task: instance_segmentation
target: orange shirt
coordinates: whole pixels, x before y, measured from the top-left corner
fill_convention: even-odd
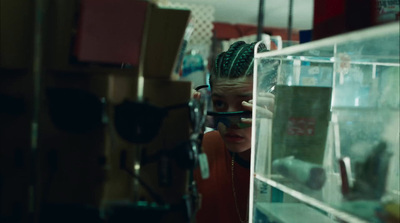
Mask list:
[[[202,142],[203,150],[207,155],[210,169],[210,177],[202,180],[199,169],[195,170],[194,176],[197,183],[199,192],[201,195],[201,206],[196,217],[196,223],[210,223],[214,222],[219,223],[240,223],[239,216],[235,204],[235,200],[233,195],[232,180],[232,158],[231,154],[227,149],[218,131],[213,131],[205,134]],[[249,163],[239,159],[239,157],[235,155],[234,172],[234,185],[236,193],[236,203],[239,209],[240,215],[242,220],[248,220],[248,197],[249,193],[250,167]]]

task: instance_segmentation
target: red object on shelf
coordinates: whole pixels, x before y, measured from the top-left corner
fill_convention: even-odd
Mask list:
[[[300,136],[304,135],[306,136],[310,136],[314,135],[316,126],[316,122],[315,118],[311,117],[303,117],[299,118],[295,117],[291,117],[288,121],[287,134],[290,135],[296,135]]]
[[[133,65],[137,65],[140,57],[140,51],[146,17],[148,2],[137,0],[82,0],[81,5],[81,9],[75,48],[75,55],[79,61],[86,62],[95,62],[115,64],[128,63]]]
[[[331,36],[372,26],[377,25],[377,0],[314,0],[313,39],[315,40]]]
[[[213,32],[216,39],[221,40],[226,40],[238,38],[245,36],[252,35],[257,35],[257,26],[248,24],[232,24],[221,22],[213,22]],[[271,27],[264,27],[263,32],[273,36],[281,36],[283,40],[287,40],[288,38],[287,28]],[[299,40],[299,30],[293,30],[291,40]]]

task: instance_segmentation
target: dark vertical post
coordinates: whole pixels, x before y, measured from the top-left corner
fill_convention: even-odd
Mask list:
[[[264,12],[264,0],[259,0],[259,6],[258,19],[257,36],[257,41],[260,41],[261,40],[261,36],[263,32],[263,28]]]
[[[289,0],[289,7],[288,24],[288,31],[287,33],[288,37],[288,41],[290,42],[292,39],[292,28],[293,12],[293,0]]]
[[[31,151],[30,164],[31,166],[29,194],[29,213],[32,218],[31,222],[39,222],[39,209],[38,205],[40,202],[38,191],[38,186],[41,182],[38,182],[38,174],[40,174],[38,170],[38,157],[39,123],[39,119],[41,99],[41,86],[43,71],[43,45],[45,18],[45,12],[47,0],[34,0],[34,21],[33,50],[32,70],[33,90],[33,103],[32,108],[31,131]]]

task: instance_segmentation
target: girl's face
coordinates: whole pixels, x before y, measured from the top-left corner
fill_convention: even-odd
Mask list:
[[[232,79],[224,78],[220,78],[213,80],[213,84],[212,88],[211,97],[214,111],[219,112],[227,112],[242,111],[249,110],[249,108],[242,105],[243,101],[247,102],[252,99],[252,94],[253,84],[252,77],[243,77],[241,78]],[[238,153],[246,151],[250,149],[251,145],[251,127],[243,128],[234,128],[225,126],[223,123],[219,123],[217,128],[225,143],[228,149],[232,152]]]

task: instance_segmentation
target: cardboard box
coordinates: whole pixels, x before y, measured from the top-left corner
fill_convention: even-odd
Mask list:
[[[167,187],[160,186],[159,177],[160,173],[158,167],[158,161],[149,163],[143,163],[142,156],[150,156],[162,151],[167,151],[174,148],[179,143],[189,139],[189,131],[190,125],[188,108],[182,108],[169,111],[167,116],[162,120],[161,126],[153,126],[159,132],[151,142],[139,144],[130,143],[119,136],[114,130],[112,134],[113,142],[113,148],[109,147],[107,151],[107,157],[112,157],[111,169],[107,184],[106,182],[105,196],[103,201],[105,204],[119,199],[127,198],[131,201],[145,200],[150,201],[154,201],[146,189],[133,178],[127,179],[128,172],[119,169],[119,157],[122,151],[127,152],[128,166],[134,173],[135,162],[140,165],[139,176],[158,194],[167,202],[178,203],[186,192],[187,188],[188,171],[179,168],[174,161],[171,162],[170,170],[174,174],[170,181],[171,185]],[[191,97],[191,82],[151,79],[145,79],[144,84],[144,96],[146,103],[159,107],[164,107],[178,104],[187,103]],[[110,78],[110,85],[115,86],[110,88],[110,100],[115,106],[121,103],[126,99],[136,101],[136,88],[137,80],[131,77],[118,75],[115,75]],[[129,191],[125,189],[118,191],[121,184],[130,185],[132,186]],[[134,115],[149,115],[147,114],[131,114]]]
[[[33,43],[34,19],[34,2],[29,0],[1,0],[0,3],[0,68],[15,69],[29,69],[32,65]]]
[[[146,50],[144,54],[144,77],[149,78],[171,79],[182,45],[184,34],[190,18],[190,10],[166,8],[156,6],[152,6],[150,13],[151,13],[150,20],[148,24],[148,31],[146,35]]]
[[[71,120],[75,120],[81,108],[83,116],[87,109],[92,109],[83,105],[79,98],[86,98],[87,94],[80,96],[72,92],[68,93],[55,95],[54,93],[50,96],[48,90],[52,88],[59,89],[75,89],[91,95],[100,102],[102,98],[107,96],[108,78],[103,75],[93,75],[85,73],[47,73],[45,76],[45,82],[42,89],[43,95],[41,102],[41,109],[39,123],[39,144],[38,179],[39,185],[38,192],[39,204],[42,208],[57,204],[60,205],[71,204],[81,208],[86,206],[99,207],[102,198],[104,185],[106,178],[106,172],[107,160],[105,156],[105,137],[107,130],[106,125],[102,124],[86,131],[81,132],[77,131],[70,131],[55,124],[54,111],[62,115],[61,119]],[[62,107],[52,107],[60,104],[65,105],[69,112],[65,112]],[[85,120],[80,120],[83,122],[74,124],[84,124]],[[43,213],[44,217],[52,213]],[[93,104],[88,99],[87,104]],[[102,110],[95,110],[101,113]]]
[[[76,27],[77,19],[76,12],[79,5],[79,0],[52,0],[48,2],[48,8],[46,16],[46,23],[45,42],[46,44],[43,50],[44,53],[45,67],[49,69],[64,69],[70,66],[70,62],[72,53],[72,48],[74,44],[74,40],[76,33]]]
[[[76,39],[75,54],[78,60],[84,62],[95,62],[115,64],[127,63],[136,66],[138,65],[139,61],[143,35],[148,5],[148,1],[116,0],[82,0],[81,5],[78,33]]]
[[[180,168],[175,160],[170,160],[168,169],[172,174],[168,186],[160,185],[159,161],[147,163],[142,162],[142,155],[150,155],[174,149],[177,144],[189,139],[190,122],[189,117],[189,111],[187,107],[169,110],[160,126],[153,126],[157,133],[155,137],[147,143],[138,144],[127,141],[118,134],[113,123],[113,117],[114,108],[125,100],[135,101],[137,96],[137,77],[124,73],[105,75],[96,75],[84,73],[64,73],[56,72],[46,75],[46,87],[69,88],[76,88],[89,92],[99,98],[106,97],[107,101],[107,108],[108,124],[89,132],[76,134],[64,131],[55,126],[48,112],[50,102],[46,96],[43,101],[40,130],[40,158],[39,165],[40,181],[39,196],[42,204],[65,204],[88,205],[95,207],[106,207],[114,202],[136,202],[140,200],[154,201],[145,188],[137,179],[128,173],[135,171],[135,166],[140,165],[139,177],[169,204],[180,204],[188,188],[188,170]],[[178,104],[186,104],[190,100],[192,86],[191,82],[152,79],[144,79],[144,103],[161,108]],[[125,154],[126,170],[121,168],[121,154]],[[149,114],[141,114],[131,113],[137,116]],[[180,217],[186,213],[179,213]]]
[[[0,84],[0,155],[0,213],[1,219],[5,221],[22,222],[27,222],[29,217],[29,203],[32,198],[29,193],[29,187],[33,184],[32,177],[34,173],[31,163],[32,153],[31,146],[32,98],[31,99],[32,91],[31,81],[28,75],[16,74],[14,72],[9,74],[2,73]]]

